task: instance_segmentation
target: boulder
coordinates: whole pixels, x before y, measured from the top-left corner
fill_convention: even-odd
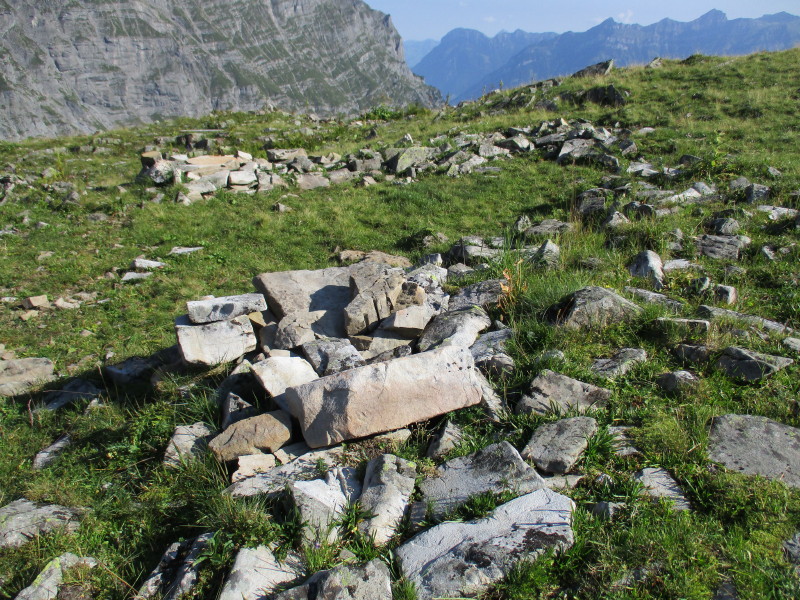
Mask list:
[[[650,280],[654,288],[658,290],[662,288],[664,283],[664,279],[663,264],[659,255],[652,251],[648,250],[638,254],[629,265],[628,270],[632,276],[646,278]]]
[[[780,481],[793,488],[800,488],[800,429],[788,426],[767,418],[758,416],[729,414],[714,418],[709,439],[709,459],[719,463],[729,469],[748,475],[759,475],[768,479]]]
[[[426,420],[445,413],[479,403],[481,399],[481,388],[474,374],[472,356],[466,348],[448,346],[435,350],[354,369],[319,379],[287,390],[286,397],[291,413],[299,420],[306,442],[312,447],[320,447],[352,439],[401,428],[413,423]]]
[[[340,519],[348,503],[356,501],[361,493],[361,485],[358,480],[355,467],[337,467],[326,474],[325,479],[316,479],[308,481],[296,481],[287,486],[303,524],[303,538],[310,543],[335,543],[339,533],[336,521]]]
[[[450,297],[449,310],[458,310],[472,306],[479,306],[485,308],[496,305],[505,294],[505,287],[506,281],[503,279],[494,279],[480,282],[463,288]]]
[[[71,533],[78,529],[81,512],[77,510],[58,505],[40,505],[23,498],[0,508],[0,548],[19,548],[38,536],[57,530],[62,530]]]
[[[401,175],[413,168],[418,167],[426,163],[435,153],[435,149],[426,147],[412,147],[401,149],[390,149],[386,151],[390,156],[386,162],[387,168],[392,172]]]
[[[515,448],[509,442],[504,441],[489,446],[471,455],[455,458],[440,465],[433,476],[423,481],[420,485],[421,499],[429,505],[431,514],[436,518],[442,518],[449,512],[464,504],[472,496],[488,492],[496,493],[507,489],[521,495],[544,487],[544,483],[540,475],[524,461]]]
[[[587,287],[570,294],[548,309],[547,317],[553,325],[576,329],[595,327],[602,327],[621,322],[631,321],[642,313],[642,309],[638,306],[614,292],[605,288],[597,287]]]
[[[427,326],[416,344],[419,350],[423,352],[431,349],[452,346],[468,348],[473,345],[478,337],[479,333],[491,326],[491,319],[483,309],[475,305],[456,310],[451,309],[434,317]]]
[[[636,364],[646,361],[647,355],[643,349],[633,348],[624,348],[619,350],[610,358],[599,359],[595,360],[591,368],[597,374],[608,379],[612,379],[625,374]]]
[[[221,462],[233,461],[240,456],[252,454],[258,451],[265,450],[274,452],[291,439],[291,420],[288,414],[279,410],[241,420],[231,425],[223,432],[212,439],[209,443],[210,448]]]
[[[168,444],[163,461],[166,467],[177,467],[185,463],[202,455],[207,448],[208,440],[215,434],[204,422],[198,422],[191,425],[177,426]]]
[[[611,397],[611,391],[588,384],[549,370],[545,369],[531,382],[530,386],[516,407],[516,412],[520,414],[546,414],[554,409],[558,412],[562,413],[572,410],[583,412],[590,408],[604,406]]]
[[[793,359],[754,352],[746,349],[731,346],[724,349],[723,353],[717,361],[716,366],[732,377],[749,381],[757,381],[769,376],[794,363]]]
[[[750,243],[749,239],[743,236],[723,235],[701,235],[695,239],[697,250],[701,256],[706,256],[713,259],[738,260],[740,255],[740,251]]]
[[[259,546],[255,548],[243,548],[237,552],[235,561],[218,597],[218,600],[262,600],[295,581],[302,576],[304,569],[301,557],[291,551],[283,561],[279,561],[267,546]]]
[[[515,369],[514,360],[507,354],[506,349],[508,342],[514,338],[514,332],[510,328],[482,334],[470,348],[476,367],[485,373],[494,376],[511,376]]]
[[[320,173],[300,173],[296,175],[297,186],[301,190],[311,190],[330,186],[330,180]]]
[[[268,310],[263,294],[244,294],[242,295],[221,297],[205,300],[187,302],[187,311],[189,319],[192,323],[200,324],[226,320],[256,312]]]
[[[278,399],[278,404],[284,404],[283,395],[288,388],[310,382],[318,378],[317,373],[309,362],[300,357],[290,356],[274,356],[258,362],[252,365],[252,371],[255,377],[261,385],[270,395],[274,399]]]
[[[690,510],[691,506],[678,483],[672,477],[667,471],[661,468],[646,468],[634,474],[634,479],[640,482],[644,487],[644,493],[649,496],[655,498],[662,498],[673,501],[674,510]]]
[[[403,289],[405,275],[402,270],[371,262],[362,262],[351,267],[350,287],[352,299],[344,309],[345,328],[347,335],[353,336],[372,331],[378,325],[379,321],[386,318],[395,310]]]
[[[659,387],[666,392],[671,393],[679,392],[691,389],[696,386],[699,381],[698,377],[688,371],[682,370],[663,374],[657,378],[656,382]]]
[[[614,68],[614,60],[608,60],[584,68],[574,73],[571,77],[575,78],[596,77],[600,77],[608,75]]]
[[[22,359],[0,360],[0,396],[14,396],[23,394],[37,386],[55,380],[54,365],[48,358],[24,358]]]
[[[366,365],[363,358],[349,340],[330,338],[321,338],[313,341],[304,343],[302,347],[304,353],[313,368],[319,376],[324,376]],[[308,380],[297,383],[304,383]]]
[[[542,425],[535,430],[530,440],[521,453],[522,457],[528,460],[532,460],[540,470],[550,473],[563,474],[571,470],[587,446],[589,438],[595,434],[598,428],[596,420],[589,417],[573,417]]]
[[[136,598],[142,600],[158,599],[163,600],[180,600],[193,597],[198,581],[202,555],[206,549],[214,533],[206,533],[181,543],[177,542],[170,545],[162,556],[157,566],[149,575],[140,588]]]
[[[30,586],[20,591],[14,600],[56,600],[61,597],[59,593],[61,589],[65,574],[71,569],[80,567],[93,568],[99,563],[92,557],[80,557],[71,553],[65,553],[50,561]]]
[[[416,465],[391,454],[384,454],[368,462],[360,502],[361,510],[372,516],[359,523],[359,530],[374,541],[375,545],[383,545],[392,538],[404,515],[415,487]]]
[[[180,317],[175,320],[175,328],[178,342],[182,356],[187,363],[209,366],[217,365],[235,360],[247,353],[256,349],[257,344],[251,321],[247,316],[240,316],[229,320],[199,325],[192,324],[187,317]]]
[[[486,518],[470,522],[449,522],[438,525],[416,536],[398,548],[394,553],[404,576],[416,586],[418,600],[432,600],[436,598],[454,598],[475,597],[508,574],[519,560],[534,560],[548,549],[565,550],[573,544],[574,536],[571,524],[574,504],[570,499],[547,489],[541,489],[499,506]]]
[[[362,566],[344,564],[329,570],[317,572],[302,585],[283,592],[275,596],[273,600],[392,600],[392,585],[390,572],[385,563],[376,558]]]

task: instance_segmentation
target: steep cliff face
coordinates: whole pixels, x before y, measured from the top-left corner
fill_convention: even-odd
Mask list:
[[[213,110],[258,110],[270,103],[281,108],[312,111],[322,114],[358,112],[380,102],[395,105],[417,103],[430,106],[440,101],[439,94],[411,73],[404,60],[401,38],[388,17],[358,0],[85,0],[16,2],[0,1],[0,138],[12,139],[86,132],[170,116],[205,114]]]

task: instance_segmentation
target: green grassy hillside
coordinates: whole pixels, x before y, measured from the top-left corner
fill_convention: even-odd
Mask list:
[[[615,392],[609,407],[595,416],[602,425],[628,425],[640,456],[618,457],[608,435],[595,436],[578,469],[587,476],[567,493],[578,504],[575,545],[567,552],[520,567],[487,597],[501,599],[562,598],[712,598],[722,582],[733,581],[741,598],[789,599],[800,596],[797,573],[783,555],[782,544],[800,528],[800,491],[778,483],[731,473],[710,463],[705,454],[711,418],[732,412],[762,415],[795,427],[800,426],[798,370],[795,365],[762,382],[740,385],[709,367],[694,390],[667,396],[655,383],[657,375],[680,367],[668,349],[683,339],[679,332],[654,330],[653,319],[669,313],[653,305],[634,323],[584,335],[545,325],[542,311],[565,294],[587,285],[648,287],[625,267],[640,250],[655,250],[663,258],[692,258],[714,282],[736,286],[740,299],[734,309],[800,328],[799,235],[794,219],[773,221],[728,189],[732,180],[743,176],[772,188],[769,204],[800,209],[799,50],[737,58],[695,57],[657,69],[629,68],[599,80],[568,80],[546,91],[525,87],[497,92],[473,103],[440,112],[378,108],[357,121],[315,123],[289,113],[221,114],[75,138],[0,144],[0,179],[8,189],[0,203],[0,297],[15,297],[0,304],[0,343],[17,357],[49,357],[59,372],[104,382],[102,367],[132,356],[148,356],[175,343],[172,319],[184,313],[187,299],[252,292],[251,278],[260,272],[335,266],[339,249],[380,250],[415,260],[431,252],[444,252],[464,234],[507,239],[505,258],[465,282],[506,275],[512,288],[511,298],[492,314],[514,327],[515,376],[495,388],[512,399],[547,363],[536,361],[543,351],[560,348],[567,356],[559,371],[587,382],[602,383],[589,368],[594,360],[622,347],[646,348],[650,359],[608,386]],[[21,549],[0,551],[0,597],[14,597],[54,557],[66,551],[99,559],[102,568],[74,575],[102,598],[131,598],[169,543],[212,529],[218,532],[203,562],[201,590],[213,599],[239,546],[274,541],[284,548],[298,545],[298,523],[279,504],[220,495],[229,478],[211,457],[175,472],[161,466],[164,449],[176,425],[203,421],[219,426],[213,393],[229,367],[180,375],[165,374],[155,386],[113,386],[103,407],[72,406],[55,413],[32,412],[25,400],[0,399],[0,507],[20,497],[92,509],[75,536],[51,535]],[[421,144],[452,142],[460,135],[534,126],[558,118],[629,129],[642,157],[658,168],[677,166],[683,154],[701,159],[673,179],[656,178],[650,183],[680,193],[699,180],[726,192],[713,201],[682,206],[662,218],[636,220],[611,233],[580,220],[574,210],[579,193],[601,185],[611,173],[595,166],[558,165],[535,151],[488,163],[501,169],[454,178],[426,170],[407,186],[383,180],[367,188],[354,181],[311,192],[288,189],[250,195],[224,191],[186,207],[173,201],[179,188],[152,189],[134,182],[142,149],[181,150],[171,142],[184,130],[214,129],[218,151],[245,151],[262,158],[267,135],[278,148],[304,147],[313,156],[392,147],[407,133]],[[732,208],[752,242],[737,263],[745,272],[726,271],[729,262],[694,257],[691,241],[682,252],[670,249],[671,232],[679,227],[687,237],[701,234],[710,216]],[[572,222],[575,230],[553,239],[561,248],[560,268],[542,271],[515,261],[513,223],[524,214],[534,222],[550,217]],[[467,454],[502,437],[520,448],[539,424],[556,418],[510,416],[498,425],[473,408],[450,416],[468,433],[454,455]],[[683,514],[641,498],[631,473],[653,465],[669,469],[685,490],[695,510]],[[31,296],[72,297],[81,292],[96,295],[77,309],[47,309],[25,320],[18,301]],[[570,102],[568,96],[602,83],[631,93],[622,108]],[[688,285],[698,273],[668,273],[664,293],[686,301],[685,317],[705,302]],[[424,452],[439,421],[420,426],[397,453],[432,467]],[[74,443],[52,467],[33,472],[32,457],[66,431]],[[119,276],[140,255],[168,263],[151,278],[134,284],[121,284]],[[353,509],[342,545],[359,557],[387,556],[399,540],[377,551],[358,536]],[[338,563],[340,547],[306,548],[310,572]],[[610,522],[592,517],[586,507],[601,500],[625,501],[627,507]],[[749,337],[747,348],[793,357],[775,336]],[[717,350],[738,343],[730,327],[714,327],[704,342]],[[489,511],[499,498],[479,498],[456,516],[466,519]],[[624,157],[616,186],[632,183],[631,196],[642,183],[625,172],[629,160]],[[203,246],[203,251],[184,256],[168,255],[173,246]],[[424,248],[423,236],[443,232],[451,241]],[[772,262],[759,251],[764,244],[788,250]],[[555,113],[533,108],[537,102],[558,97]],[[373,450],[352,444],[354,464]],[[409,587],[398,581],[395,598],[411,598]],[[276,201],[293,207],[293,212],[273,212]],[[600,258],[600,268],[586,268],[587,258]]]

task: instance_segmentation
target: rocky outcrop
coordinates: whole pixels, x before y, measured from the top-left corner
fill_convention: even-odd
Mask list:
[[[368,7],[362,0],[237,0],[233,3],[213,0],[199,4],[190,0],[139,2],[126,1],[90,4],[37,2],[0,4],[2,62],[0,66],[0,96],[3,109],[0,138],[7,139],[81,133],[169,116],[200,116],[216,110],[252,111],[272,105],[324,114],[357,113],[384,101],[400,106],[411,103],[432,106],[441,101],[438,92],[413,75],[405,63],[400,38],[389,17]]]

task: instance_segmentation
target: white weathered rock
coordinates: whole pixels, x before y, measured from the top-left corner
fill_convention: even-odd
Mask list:
[[[731,346],[724,349],[722,356],[718,359],[716,366],[732,377],[743,379],[747,381],[755,381],[765,378],[794,363],[793,359],[754,352],[746,349]]]
[[[198,422],[191,425],[181,426],[176,427],[175,431],[170,441],[167,446],[163,462],[168,467],[177,467],[202,455],[207,448],[208,441],[215,433],[204,423]]]
[[[638,254],[628,267],[630,274],[635,277],[648,278],[657,290],[663,288],[664,278],[663,264],[659,255],[652,251],[648,250]]]
[[[228,296],[196,301],[187,302],[187,311],[189,319],[194,323],[199,324],[227,320],[251,313],[265,311],[267,307],[263,294],[253,294]]]
[[[536,470],[527,464],[513,446],[505,441],[487,447],[469,456],[455,458],[439,466],[435,475],[421,482],[420,489],[423,499],[430,507],[431,513],[439,519],[448,512],[457,508],[468,500],[470,496],[486,492],[498,492],[504,490],[510,490],[517,493],[525,493],[544,487],[543,480]]]
[[[380,326],[383,329],[396,332],[406,337],[417,337],[421,335],[435,314],[434,309],[427,303],[423,305],[414,305],[396,312],[392,314],[387,318],[383,320]]]
[[[454,346],[468,348],[474,344],[480,332],[486,330],[491,324],[491,320],[486,312],[478,306],[472,306],[457,310],[450,310],[434,317],[428,325],[416,344],[421,352],[436,348]]]
[[[584,413],[588,408],[604,406],[610,398],[611,391],[594,386],[545,369],[533,380],[527,392],[517,405],[516,412],[522,414],[528,413],[545,414],[554,409],[563,413],[574,409]]]
[[[781,481],[791,487],[800,488],[800,430],[764,417],[757,416],[730,414],[714,418],[709,439],[709,459],[720,463],[729,469],[749,475],[759,475],[769,479]]]
[[[303,343],[302,350],[315,371],[320,376],[325,376],[365,365],[364,360],[350,341],[341,339],[325,338]]]
[[[0,396],[13,396],[23,394],[38,385],[55,380],[54,365],[48,358],[25,358],[23,359],[0,360]]]
[[[161,261],[150,260],[140,257],[133,260],[131,264],[130,268],[134,270],[139,270],[150,271],[150,270],[163,268],[167,265]]]
[[[238,457],[238,469],[232,474],[231,479],[232,483],[236,483],[243,480],[268,472],[275,468],[277,464],[276,459],[274,454],[270,454],[256,453],[258,454],[243,455]]]
[[[261,385],[274,399],[278,399],[278,405],[285,406],[283,395],[288,388],[310,382],[317,379],[318,375],[310,363],[301,357],[287,357],[275,356],[253,364],[252,369],[253,374]]]
[[[588,445],[589,438],[596,433],[598,427],[595,419],[588,417],[573,417],[542,425],[535,430],[530,440],[521,453],[521,457],[533,461],[540,470],[550,473],[563,474],[570,471]]]
[[[67,449],[71,445],[72,441],[70,434],[64,434],[58,438],[55,442],[36,454],[33,460],[32,467],[33,470],[40,470],[45,468],[54,462],[60,453]]]
[[[383,545],[392,538],[404,515],[415,486],[416,468],[414,464],[391,454],[384,454],[368,462],[360,502],[363,512],[374,515],[359,523],[359,529],[366,535],[372,537],[376,545]]]
[[[441,524],[414,537],[396,550],[395,555],[406,578],[416,586],[418,600],[432,600],[436,598],[454,598],[475,597],[506,575],[519,560],[534,560],[548,548],[565,549],[572,545],[574,538],[571,524],[574,504],[569,498],[543,488],[500,506],[487,518],[467,523],[450,522]]]
[[[675,510],[690,510],[691,506],[678,483],[672,477],[667,471],[661,468],[646,468],[634,474],[634,479],[640,481],[644,487],[644,492],[649,496],[656,498],[664,498],[673,501],[673,506]]]
[[[608,379],[612,379],[625,374],[636,364],[646,361],[647,355],[643,349],[633,348],[625,348],[618,350],[611,358],[599,359],[595,360],[591,368],[597,374]]]
[[[317,572],[302,585],[279,594],[273,600],[392,600],[392,593],[391,576],[388,568],[382,560],[376,558],[362,566],[346,564],[338,566],[330,570]]]
[[[243,355],[256,349],[257,344],[251,321],[247,316],[240,316],[229,320],[199,325],[193,325],[186,316],[175,319],[175,328],[179,346],[184,359],[187,363],[211,366],[235,360]]]
[[[0,508],[0,548],[17,548],[22,546],[38,536],[57,530],[63,530],[69,533],[74,532],[79,527],[80,511],[58,505],[40,505],[23,498]]]
[[[337,467],[327,473],[325,479],[292,482],[288,487],[303,524],[303,536],[306,541],[314,543],[324,542],[335,543],[340,529],[334,524],[342,515],[348,503],[356,501],[361,493],[361,485],[358,480],[356,470],[352,467]]]
[[[261,600],[269,597],[280,589],[297,580],[303,575],[304,569],[302,558],[291,551],[282,562],[276,559],[271,550],[264,545],[256,548],[243,548],[237,553],[235,561],[218,597],[218,600]]]
[[[594,327],[603,327],[620,322],[630,321],[638,316],[643,311],[640,307],[610,290],[599,287],[587,287],[570,294],[548,309],[547,315],[551,323],[555,325],[575,329]]]
[[[481,389],[474,374],[472,356],[466,348],[447,347],[436,350],[350,370],[287,389],[286,400],[292,414],[299,420],[306,442],[312,447],[320,447],[347,440],[393,430],[455,410],[479,403],[481,399]]]
[[[206,533],[182,543],[177,542],[170,545],[162,556],[158,564],[141,586],[137,598],[144,600],[150,600],[154,598],[161,600],[181,600],[188,597],[193,597],[199,577],[200,563],[199,559],[213,536],[213,533]]]
[[[76,567],[93,568],[98,564],[94,558],[88,557],[80,557],[71,553],[65,553],[50,561],[30,586],[20,591],[14,600],[56,600],[66,572]]]
[[[151,272],[134,272],[130,271],[123,274],[121,278],[121,282],[126,283],[132,282],[139,281],[150,278],[154,274]]]

